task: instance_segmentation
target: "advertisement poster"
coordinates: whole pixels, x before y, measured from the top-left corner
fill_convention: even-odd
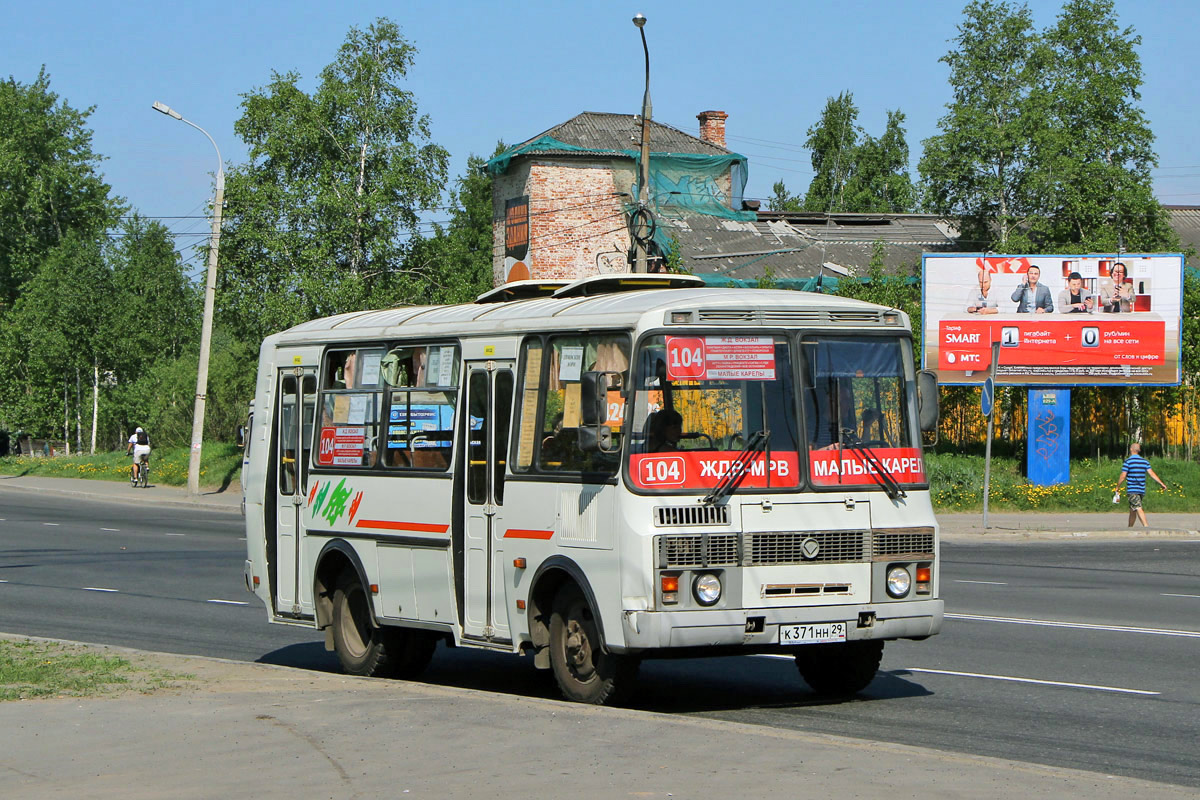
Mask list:
[[[997,379],[1010,384],[1075,386],[1088,385],[1176,385],[1180,380],[1183,255],[927,255],[923,259],[924,368],[935,370],[942,384],[982,384],[989,374],[993,342],[1000,343]]]

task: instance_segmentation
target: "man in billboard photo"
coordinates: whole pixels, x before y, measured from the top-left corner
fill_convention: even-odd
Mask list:
[[[977,269],[977,285],[971,288],[968,293],[966,310],[968,313],[989,314],[999,313],[998,302],[995,297],[990,295],[992,281],[990,272],[983,269]]]
[[[1054,305],[1050,291],[1046,286],[1040,283],[1041,269],[1035,265],[1030,265],[1027,269],[1024,280],[1014,291],[1011,296],[1011,300],[1017,303],[1016,312],[1021,313],[1049,313],[1054,311]]]
[[[1058,304],[1060,313],[1090,313],[1093,309],[1093,297],[1084,289],[1082,276],[1077,272],[1071,272],[1068,278],[1067,286],[1059,293]]]
[[[1110,313],[1129,313],[1133,311],[1134,299],[1134,288],[1132,279],[1127,277],[1127,269],[1124,263],[1117,262],[1112,265],[1110,272],[1110,277],[1101,279],[1099,289],[1101,310]]]

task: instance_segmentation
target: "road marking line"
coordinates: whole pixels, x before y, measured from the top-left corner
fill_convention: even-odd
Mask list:
[[[977,615],[956,614],[946,613],[944,618],[968,621],[999,622],[1004,623],[1076,629],[1172,636],[1187,638],[1200,638],[1200,632],[1194,631],[1126,626],[1106,625],[1048,620]]]
[[[0,583],[8,583],[8,580],[2,579],[0,579]]]
[[[1190,598],[1200,598],[1200,594],[1182,594],[1166,593],[1162,593],[1161,596],[1171,597]]]
[[[986,581],[964,580],[954,579],[954,582],[970,584],[994,585],[1005,586],[1010,584],[1003,582]]]
[[[108,528],[102,528],[99,530],[110,532],[119,532],[120,529]]]
[[[179,533],[167,533],[164,535],[169,536],[177,536],[181,537],[186,535],[187,534]]]
[[[60,526],[60,524],[58,523],[46,522],[41,523],[45,526]]]
[[[242,601],[233,601],[218,599],[210,599],[206,602],[212,603],[243,606],[248,605],[248,602]]]
[[[86,591],[91,591],[113,593],[117,593],[120,591],[117,589],[97,587],[81,587]]]
[[[908,668],[903,671],[953,676],[978,678],[1021,683],[1086,689],[1110,692],[1153,696],[1160,695],[1161,692],[1089,684],[1043,680],[1027,678],[945,670],[914,668]]]

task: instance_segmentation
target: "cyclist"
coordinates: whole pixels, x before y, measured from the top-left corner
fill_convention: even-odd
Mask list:
[[[151,449],[148,435],[140,425],[128,441],[127,454],[132,454],[132,463],[131,482],[136,485],[139,478],[140,468],[142,464],[148,465]]]

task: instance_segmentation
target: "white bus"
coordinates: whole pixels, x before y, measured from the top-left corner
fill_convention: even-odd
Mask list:
[[[503,286],[473,304],[350,313],[305,323],[265,339],[261,351],[246,462],[247,587],[264,602],[271,622],[316,627],[350,674],[413,677],[427,665],[437,643],[530,655],[537,668],[550,669],[567,699],[603,704],[628,690],[643,657],[778,653],[793,655],[804,680],[820,694],[856,693],[873,680],[887,639],[923,639],[941,630],[937,533],[921,448],[922,432],[937,428],[936,379],[915,370],[908,317],[898,310],[806,292],[706,288],[691,276],[625,276]]]

